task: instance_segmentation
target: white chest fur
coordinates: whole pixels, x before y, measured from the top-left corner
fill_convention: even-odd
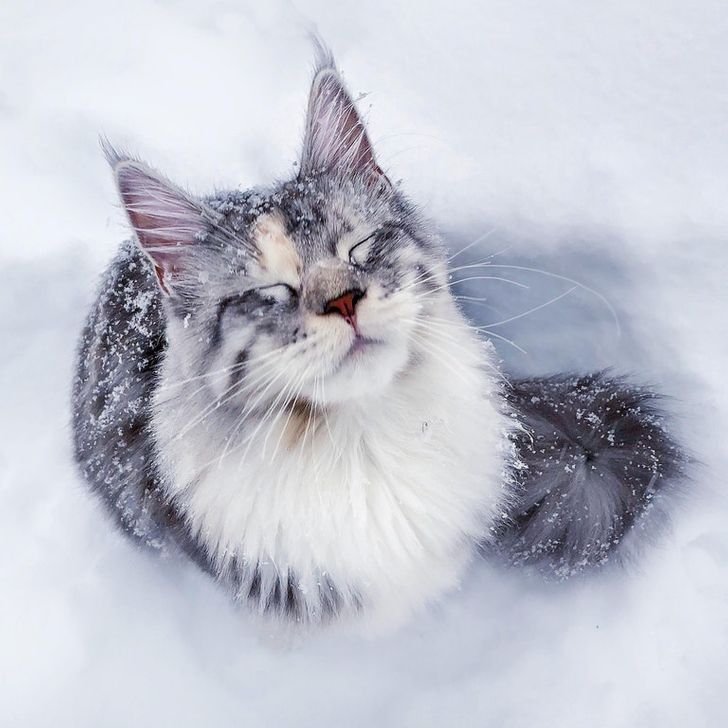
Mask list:
[[[280,423],[259,435],[251,447],[214,459],[223,447],[209,429],[176,437],[175,419],[158,404],[155,419],[156,432],[171,492],[182,505],[190,527],[222,573],[231,567],[240,570],[241,594],[249,593],[254,566],[260,603],[277,582],[294,584],[311,619],[321,614],[328,589],[337,590],[337,611],[362,613],[376,620],[396,620],[455,585],[472,555],[476,542],[487,538],[508,494],[509,418],[500,412],[498,379],[482,364],[488,353],[475,343],[468,357],[460,356],[457,362],[424,361],[393,386],[390,392],[365,403],[337,405],[312,421],[306,432],[291,443]]]

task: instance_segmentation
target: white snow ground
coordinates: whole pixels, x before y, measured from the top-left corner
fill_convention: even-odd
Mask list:
[[[30,2],[3,0],[0,10],[0,362],[0,726],[515,726],[696,728],[728,724],[728,505],[724,478],[728,462],[728,294],[728,8],[722,0],[581,3],[563,0],[489,0],[477,3],[303,2]],[[364,102],[382,162],[451,234],[454,248],[490,231],[477,247],[479,257],[513,246],[492,260],[563,273],[605,293],[620,314],[621,338],[600,300],[582,290],[497,330],[529,352],[498,344],[511,370],[536,372],[610,365],[637,373],[675,396],[681,434],[703,463],[669,533],[633,568],[560,585],[479,563],[457,593],[392,636],[370,640],[330,633],[288,650],[269,644],[195,568],[148,558],[112,531],[74,473],[69,453],[68,402],[75,339],[103,266],[126,233],[96,138],[102,131],[200,192],[215,185],[248,185],[288,173],[297,150],[312,53],[303,32],[313,22],[332,46],[354,92],[372,92]],[[523,289],[495,282],[477,289],[495,308],[475,308],[482,323],[515,315],[566,291],[571,285],[533,272],[499,269],[532,287]]]

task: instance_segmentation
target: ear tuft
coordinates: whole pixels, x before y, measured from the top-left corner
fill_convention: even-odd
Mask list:
[[[113,170],[120,162],[127,161],[139,161],[130,154],[112,143],[105,135],[101,134],[98,140],[102,151],[108,163]]]
[[[336,71],[336,65],[333,53],[327,44],[323,40],[316,31],[310,33],[309,37],[314,49],[315,62],[314,65],[314,76],[320,71],[326,69],[330,69]]]

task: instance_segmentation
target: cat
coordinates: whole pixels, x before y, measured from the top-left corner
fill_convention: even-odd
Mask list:
[[[457,586],[474,556],[483,551],[566,575],[606,560],[649,508],[654,496],[677,479],[683,457],[664,426],[655,394],[604,374],[510,382],[499,369],[494,347],[469,324],[449,289],[448,252],[432,226],[378,165],[367,131],[329,53],[321,48],[309,96],[302,155],[294,178],[266,187],[194,197],[137,159],[103,144],[133,233],[107,269],[81,338],[72,398],[75,457],[82,474],[120,528],[139,544],[191,558],[252,612],[280,623],[307,626],[346,622],[396,624]]]

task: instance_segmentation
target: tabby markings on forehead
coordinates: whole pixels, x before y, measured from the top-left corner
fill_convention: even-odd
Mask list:
[[[261,276],[269,284],[284,283],[297,289],[300,285],[301,261],[293,241],[286,233],[283,222],[276,214],[266,214],[260,216],[257,221],[253,232],[255,243],[260,253],[257,263]]]

